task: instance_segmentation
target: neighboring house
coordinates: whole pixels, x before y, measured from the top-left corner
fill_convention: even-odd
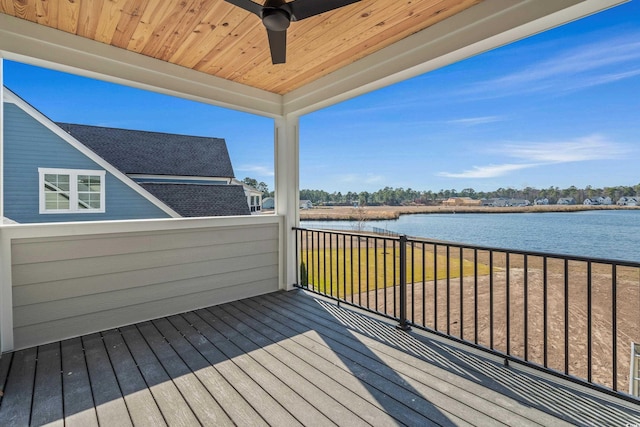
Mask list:
[[[271,197],[269,197],[262,200],[262,209],[267,210],[271,210],[275,209],[275,199]]]
[[[251,186],[237,179],[233,178],[231,182],[234,185],[242,185],[244,192],[251,214],[260,214],[262,210],[262,192]]]
[[[559,198],[556,204],[559,205],[575,205],[576,203],[575,199],[570,197],[568,198]]]
[[[547,198],[540,198],[534,200],[534,205],[549,205],[549,199]]]
[[[612,201],[610,197],[605,197],[599,196],[601,197],[593,198],[588,198],[584,200],[583,204],[586,205],[611,205]]]
[[[230,185],[233,172],[224,140],[217,139],[69,124],[56,124],[5,87],[4,112],[5,118],[4,141],[5,180],[4,185],[5,217],[20,223],[84,221],[232,215],[250,215],[242,186]]]
[[[313,206],[312,202],[309,200],[300,200],[299,205],[300,209],[311,209]]]

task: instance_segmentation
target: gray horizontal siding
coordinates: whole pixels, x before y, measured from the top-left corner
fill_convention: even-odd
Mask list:
[[[5,121],[4,138],[4,153],[5,157],[4,172],[5,216],[21,223],[84,221],[155,218],[166,218],[170,216],[110,173],[106,174],[105,213],[57,214],[47,214],[43,215],[39,213],[39,182],[38,167],[99,170],[105,170],[65,141],[53,133],[43,125],[14,104],[5,103],[4,108]]]
[[[15,349],[22,348],[124,325],[277,290],[278,286],[278,224],[222,227],[199,229],[158,231],[40,238],[20,238],[12,240],[12,281]]]

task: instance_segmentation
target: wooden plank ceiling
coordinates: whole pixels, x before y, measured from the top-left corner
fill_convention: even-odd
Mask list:
[[[258,17],[221,0],[0,0],[0,12],[83,37],[226,79],[278,94],[285,94],[468,8],[483,0],[366,0],[292,24],[288,31],[287,64],[272,65],[266,31]]]

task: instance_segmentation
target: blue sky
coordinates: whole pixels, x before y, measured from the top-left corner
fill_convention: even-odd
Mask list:
[[[635,1],[444,68],[302,117],[300,126],[301,188],[347,192],[374,191],[387,186],[429,190],[473,188],[478,191],[531,186],[537,188],[636,185],[640,180],[640,0]],[[273,187],[273,123],[270,119],[5,61],[5,84],[54,121],[68,122],[226,138],[237,178],[252,177]]]

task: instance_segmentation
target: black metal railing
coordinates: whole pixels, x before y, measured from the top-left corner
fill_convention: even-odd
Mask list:
[[[526,364],[637,402],[627,391],[631,389],[632,345],[640,341],[640,263],[485,247],[415,238],[299,228],[295,228],[296,235],[298,275],[297,286],[398,321],[398,327],[405,330],[416,327],[501,356],[507,365],[510,361]]]

